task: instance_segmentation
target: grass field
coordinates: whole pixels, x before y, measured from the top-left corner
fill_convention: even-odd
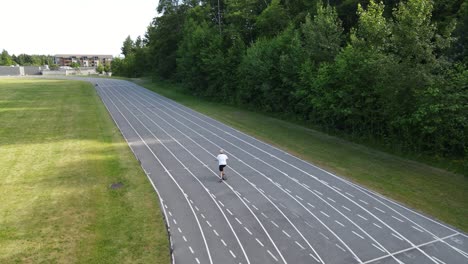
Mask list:
[[[167,237],[156,195],[145,175],[105,109],[91,84],[83,82],[69,81],[10,79],[0,79],[0,263],[170,263]],[[124,185],[120,188],[114,189],[109,187],[116,182]]]
[[[273,118],[269,116],[218,103],[205,100],[188,95],[183,89],[171,83],[159,82],[153,83],[147,80],[137,80],[136,82],[158,93],[214,118],[222,122],[272,144],[326,169],[403,203],[415,209],[435,217],[468,232],[468,177],[452,173],[420,163],[385,153],[360,145],[351,143],[298,125]]]

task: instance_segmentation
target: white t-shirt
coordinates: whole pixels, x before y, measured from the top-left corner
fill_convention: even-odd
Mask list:
[[[217,157],[217,158],[219,165],[227,165],[227,161],[228,157],[224,154],[219,154]]]

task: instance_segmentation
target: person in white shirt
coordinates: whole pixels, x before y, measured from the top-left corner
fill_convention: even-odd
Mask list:
[[[227,163],[227,159],[228,159],[227,155],[224,154],[224,150],[221,149],[219,152],[220,153],[216,158],[218,161],[220,174],[220,178],[219,182],[222,182],[222,180],[226,180],[227,178],[226,179],[224,168],[226,167]]]

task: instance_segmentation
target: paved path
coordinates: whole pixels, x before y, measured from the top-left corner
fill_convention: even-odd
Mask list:
[[[453,228],[404,207],[380,195],[345,180],[260,141],[132,83],[120,80],[88,79],[93,83],[111,115],[146,172],[159,196],[171,236],[175,264],[195,263],[212,264],[315,263],[346,264],[355,263],[405,263],[468,264],[468,236]],[[215,159],[219,149],[224,149],[229,157],[227,171],[228,181],[218,183],[217,163]]]

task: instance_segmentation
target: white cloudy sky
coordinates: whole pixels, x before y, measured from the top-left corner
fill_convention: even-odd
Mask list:
[[[157,0],[0,0],[0,53],[4,48],[10,54],[62,54],[66,53],[89,54],[99,54],[120,55],[120,49],[125,38],[129,35],[134,39],[139,35],[143,36],[147,27],[156,15]]]

